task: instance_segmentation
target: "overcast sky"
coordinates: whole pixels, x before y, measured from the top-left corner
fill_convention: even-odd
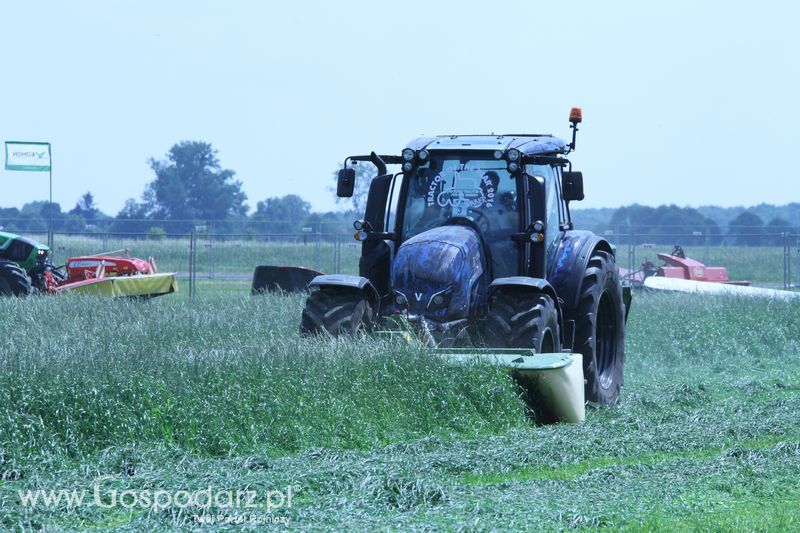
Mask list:
[[[4,2],[0,38],[2,61],[0,140],[50,141],[53,145],[54,199],[68,209],[89,189],[103,211],[114,215],[128,198],[138,198],[153,176],[147,158],[161,158],[177,140],[204,140],[214,145],[223,166],[237,171],[251,207],[267,197],[298,193],[319,209],[334,209],[330,174],[347,154],[370,152],[398,153],[412,137],[445,133],[542,132],[567,136],[569,107],[582,106],[585,118],[572,159],[587,181],[585,207],[613,207],[629,203],[732,206],[800,201],[796,167],[800,54],[799,9],[792,2],[480,2],[342,2],[144,1]],[[47,174],[0,171],[4,207],[47,198]]]

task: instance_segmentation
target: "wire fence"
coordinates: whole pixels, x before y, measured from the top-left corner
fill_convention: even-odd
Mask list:
[[[256,265],[282,265],[301,266],[328,273],[357,274],[361,246],[351,235],[316,233],[254,235],[250,234],[211,235],[194,233],[155,236],[147,233],[53,233],[52,260],[55,265],[63,265],[71,257],[90,255],[102,252],[119,252],[146,259],[153,258],[160,272],[175,272],[178,279],[188,284],[188,292],[192,296],[204,288],[216,285],[249,285]],[[47,234],[27,233],[27,237],[43,242],[47,241]]]
[[[361,247],[351,234],[315,232],[250,234],[246,233],[214,234],[191,232],[182,234],[156,235],[149,233],[115,233],[57,232],[52,235],[53,263],[62,265],[71,257],[114,251],[127,251],[132,257],[155,258],[159,271],[176,273],[182,284],[188,284],[187,291],[193,297],[197,292],[223,286],[250,285],[256,265],[280,265],[303,266],[327,273],[357,274]],[[670,232],[661,227],[657,234],[643,232],[636,228],[611,228],[597,232],[617,246],[617,264],[634,272],[647,260],[659,265],[658,253],[670,253],[675,245],[680,245],[688,256],[710,266],[725,266],[731,280],[747,280],[758,286],[777,288],[800,288],[800,229],[771,233],[744,233],[721,240],[695,232]],[[25,233],[27,237],[47,243],[47,233]]]

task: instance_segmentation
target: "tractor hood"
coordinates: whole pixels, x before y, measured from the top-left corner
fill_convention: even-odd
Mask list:
[[[400,300],[405,300],[409,315],[423,316],[427,319],[442,323],[468,318],[478,307],[486,304],[487,282],[486,263],[481,239],[473,229],[464,226],[450,225],[432,229],[415,236],[403,243],[398,250],[392,265],[392,279],[394,292]]]
[[[29,271],[45,261],[50,251],[48,247],[33,240],[10,233],[0,231],[0,258],[17,263],[24,270]]]

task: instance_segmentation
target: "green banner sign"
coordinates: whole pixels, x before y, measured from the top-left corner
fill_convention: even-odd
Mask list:
[[[51,171],[51,151],[50,143],[36,142],[25,142],[7,141],[5,144],[5,169],[15,171]]]

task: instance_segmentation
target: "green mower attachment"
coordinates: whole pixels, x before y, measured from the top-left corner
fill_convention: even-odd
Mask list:
[[[403,316],[387,318],[386,325],[391,329],[385,329],[375,332],[376,335],[389,338],[400,338],[408,342],[419,342],[429,346],[430,353],[454,365],[464,366],[475,365],[491,365],[506,368],[511,376],[524,392],[526,402],[533,413],[537,422],[544,423],[564,422],[579,423],[585,421],[585,400],[583,362],[583,356],[579,353],[537,353],[531,349],[506,348],[446,347],[438,347],[420,338],[419,334]]]
[[[566,422],[579,423],[585,421],[585,402],[582,354],[564,353],[536,353],[532,350],[521,349],[473,348],[436,348],[433,353],[456,365],[488,364],[505,368],[525,393],[525,398],[538,423]]]

